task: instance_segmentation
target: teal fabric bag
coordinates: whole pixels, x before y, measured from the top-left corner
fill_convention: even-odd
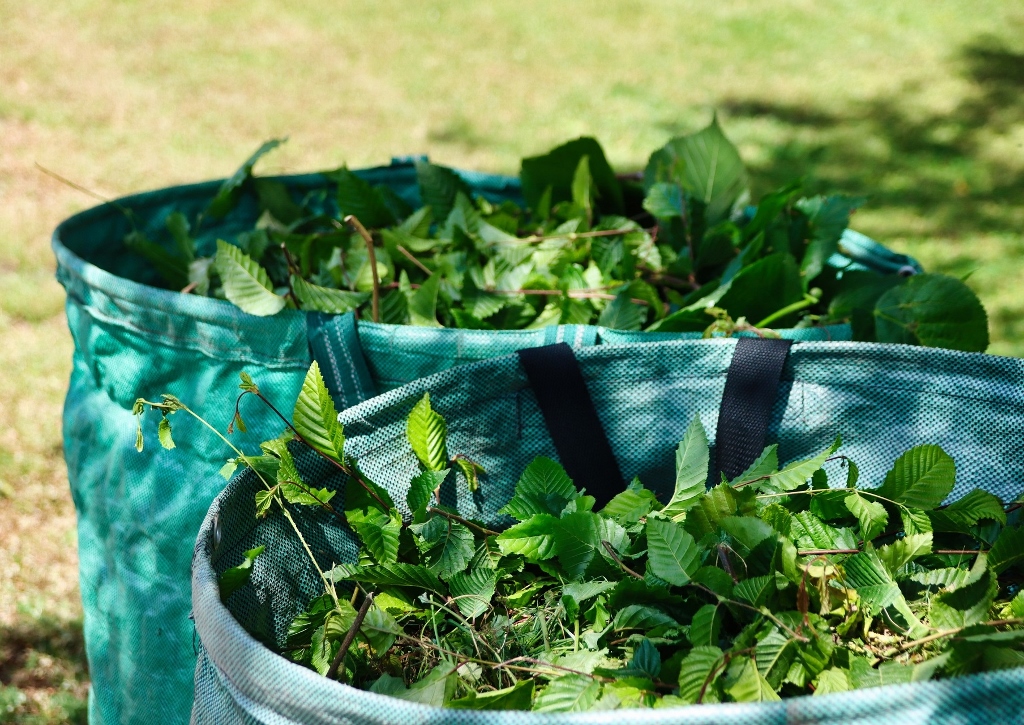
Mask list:
[[[281,515],[255,520],[254,493],[262,488],[252,472],[243,472],[214,501],[197,538],[193,566],[193,611],[200,642],[193,723],[382,724],[459,723],[467,725],[610,725],[624,716],[615,712],[558,715],[444,710],[381,696],[331,681],[278,655],[254,637],[281,645],[293,616],[322,591],[322,583]],[[950,500],[981,487],[1010,501],[1024,490],[1024,360],[895,345],[805,342],[791,345],[768,421],[768,441],[778,443],[780,462],[814,455],[842,433],[844,453],[859,463],[861,486],[878,485],[897,456],[918,443],[940,444],[957,462],[957,483]],[[342,412],[347,454],[356,457],[362,470],[401,503],[419,464],[404,435],[408,411],[429,390],[433,408],[447,417],[449,448],[480,462],[487,470],[477,498],[460,489],[457,510],[492,527],[509,523],[497,510],[508,501],[521,471],[536,455],[559,456],[518,355],[509,355],[443,372],[394,390]],[[575,351],[581,372],[625,481],[636,475],[651,489],[672,489],[674,450],[691,418],[698,414],[713,446],[719,442],[719,408],[736,340],[708,340],[583,348]],[[837,723],[908,725],[938,722],[989,725],[1024,721],[1024,668],[758,705],[723,704],[659,710],[632,710],[627,717],[644,725],[735,723],[742,725]],[[322,510],[303,509],[297,520],[321,567],[356,559],[355,537]],[[254,563],[251,583],[220,603],[217,575],[242,561],[244,551],[265,543],[267,549]],[[345,478],[299,445],[292,446],[307,485],[344,490]]]
[[[216,474],[228,454],[221,443],[199,433],[193,421],[177,415],[182,444],[171,452],[150,444],[141,454],[134,451],[134,399],[172,393],[201,413],[214,416],[228,411],[235,397],[239,371],[249,371],[272,398],[286,407],[295,397],[314,354],[327,372],[340,406],[347,406],[439,370],[559,339],[581,346],[657,338],[590,327],[565,327],[534,331],[489,333],[376,325],[288,310],[268,319],[249,316],[226,302],[156,288],[159,277],[146,260],[126,249],[122,240],[131,227],[125,208],[146,237],[161,240],[169,212],[181,211],[192,217],[207,206],[221,183],[216,181],[138,194],[82,212],[61,223],[52,237],[59,281],[67,288],[67,317],[76,348],[63,418],[65,458],[78,520],[80,575],[87,652],[91,674],[90,719],[93,723],[183,722],[192,703],[195,656],[190,609],[189,574],[191,543],[209,505],[225,484]],[[896,264],[917,264],[870,241],[865,244],[852,237],[845,254],[831,260],[839,267],[898,271]],[[245,194],[237,207],[214,227],[205,227],[197,240],[202,250],[211,249],[217,238],[251,228],[259,209],[254,196]],[[385,183],[413,205],[419,202],[415,171],[411,161],[396,161],[390,166],[358,172],[372,183]],[[460,171],[476,192],[494,201],[520,199],[518,179]],[[249,448],[276,433],[278,424],[260,410],[247,415],[250,434],[235,433],[239,444]],[[331,183],[321,174],[281,177],[295,196],[321,192],[331,206]],[[785,331],[798,339],[849,339],[848,327]],[[152,441],[157,416],[146,416],[146,437]]]

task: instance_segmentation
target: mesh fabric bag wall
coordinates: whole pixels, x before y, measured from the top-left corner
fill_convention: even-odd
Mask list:
[[[957,481],[951,501],[980,486],[1007,500],[1021,495],[1024,483],[1024,361],[977,354],[878,344],[805,342],[792,345],[769,421],[768,439],[779,444],[780,461],[815,455],[842,433],[845,453],[860,465],[860,486],[877,485],[898,455],[918,443],[940,444],[956,461]],[[322,583],[280,514],[257,522],[253,495],[261,488],[252,473],[242,473],[213,503],[197,539],[193,567],[193,608],[200,645],[193,723],[342,723],[364,725],[448,723],[471,725],[575,725],[620,722],[621,712],[563,715],[443,710],[389,698],[330,681],[277,655],[246,631],[279,646],[293,616],[322,591]],[[521,471],[536,455],[558,456],[517,355],[464,366],[405,386],[342,412],[347,454],[358,458],[361,468],[401,503],[419,464],[405,438],[405,416],[426,390],[448,422],[449,450],[467,455],[487,468],[479,498],[462,489],[453,503],[461,513],[496,527],[510,522],[496,512],[509,499]],[[674,448],[692,417],[698,414],[714,446],[719,406],[736,341],[711,340],[596,347],[576,351],[580,368],[625,480],[636,475],[653,490],[672,490]],[[868,725],[942,722],[978,725],[1024,721],[1024,670],[1015,669],[948,680],[887,687],[759,705],[724,704],[655,711],[633,710],[627,716],[638,725],[716,723],[752,724],[841,722]],[[357,547],[352,534],[322,511],[303,509],[299,523],[321,567],[355,559]],[[216,575],[242,561],[244,551],[262,543],[268,547],[254,565],[251,584],[220,602]],[[292,444],[306,483],[343,490],[344,479],[320,460]]]
[[[182,444],[170,452],[153,445],[136,454],[132,404],[137,397],[154,398],[167,391],[204,414],[227,414],[237,392],[238,372],[244,369],[260,378],[263,389],[284,405],[294,400],[312,355],[319,359],[342,408],[440,369],[562,339],[579,346],[646,338],[642,335],[586,326],[567,326],[531,331],[488,332],[401,327],[288,311],[269,318],[249,317],[227,302],[158,289],[159,274],[143,258],[127,250],[122,240],[134,224],[150,239],[170,246],[165,221],[174,210],[193,218],[213,199],[220,181],[137,194],[75,215],[57,227],[53,240],[59,279],[67,291],[67,315],[75,346],[71,379],[64,412],[64,447],[78,520],[80,571],[87,651],[91,675],[90,718],[93,723],[145,723],[184,720],[191,705],[194,664],[193,627],[189,619],[189,559],[194,535],[211,501],[224,485],[216,475],[228,454],[222,444],[196,434],[197,426],[183,415],[175,416]],[[894,272],[909,260],[852,233],[843,244],[849,255],[831,260],[836,266]],[[238,206],[220,222],[204,225],[196,236],[201,253],[210,254],[218,237],[229,238],[252,227],[260,211],[254,194],[244,193]],[[414,167],[409,161],[358,172],[374,184],[385,183],[410,203],[419,204]],[[493,201],[520,199],[517,179],[460,171],[474,190]],[[297,201],[310,193],[323,194],[327,211],[335,211],[333,186],[322,174],[281,178]],[[250,435],[236,434],[238,443],[251,445],[274,434],[276,424],[259,410],[248,418]],[[839,326],[828,329],[787,331],[795,338],[843,339],[850,330]],[[146,437],[151,441],[158,416],[146,417]]]

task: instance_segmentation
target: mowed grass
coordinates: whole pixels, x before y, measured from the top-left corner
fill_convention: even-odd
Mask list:
[[[581,134],[598,136],[620,170],[640,168],[649,152],[674,134],[698,129],[716,111],[753,170],[755,195],[800,175],[812,189],[867,194],[871,202],[856,216],[855,228],[918,258],[930,269],[965,275],[991,311],[992,353],[1024,355],[1024,97],[1024,8],[1012,1],[772,3],[608,0],[600,3],[495,2],[251,2],[243,4],[207,1],[19,3],[0,1],[0,448],[0,722],[80,722],[86,676],[79,629],[73,511],[60,452],[60,413],[71,349],[47,238],[56,222],[95,202],[38,171],[38,163],[106,197],[227,174],[265,138],[289,135],[289,143],[263,163],[262,172],[383,164],[393,155],[426,152],[441,163],[515,174],[519,159]]]

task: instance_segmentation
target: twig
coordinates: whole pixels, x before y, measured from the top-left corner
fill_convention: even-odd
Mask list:
[[[933,634],[904,644],[883,654],[883,657],[889,657],[895,654],[901,653],[918,646],[949,636],[954,636],[965,629],[967,629],[967,626],[945,630],[941,630]],[[1024,619],[1018,618],[1010,619],[994,620],[970,626],[1003,626],[1024,623]]]
[[[434,273],[412,254],[402,245],[397,245],[397,249],[401,253],[422,271],[429,276]]]
[[[364,239],[367,248],[369,263],[371,267],[373,284],[372,301],[372,319],[375,323],[379,321],[379,312],[380,282],[377,267],[373,240],[370,234],[357,218],[353,215],[349,215],[344,218],[344,222],[352,226],[360,235]]]
[[[861,553],[861,549],[851,549],[847,548],[841,549],[801,549],[796,553],[800,556],[827,555],[854,554]],[[936,549],[931,552],[932,554],[955,555],[974,555],[986,552],[980,550],[958,549]]]
[[[357,613],[352,625],[346,635],[326,675],[327,679],[336,679],[338,674],[339,668],[364,620],[374,599],[375,593],[368,592],[360,608]],[[343,670],[341,680],[344,681],[345,673]]]
[[[189,294],[198,286],[198,282],[191,282],[179,291],[182,294]]]
[[[617,236],[635,232],[645,232],[650,233],[655,227],[650,228],[622,228],[610,230],[601,230],[586,232],[573,232],[562,234],[540,235],[532,235],[528,237],[520,238],[511,243],[535,243],[555,239],[567,239],[570,241],[574,241],[578,239],[591,238],[610,236]]]
[[[456,514],[431,506],[426,510],[457,522],[474,529],[486,536],[499,536],[501,533],[486,528],[464,518]]]
[[[635,578],[642,580],[645,578],[644,577],[627,566],[620,558],[610,542],[606,540],[602,540],[602,544],[612,558],[624,572]]]

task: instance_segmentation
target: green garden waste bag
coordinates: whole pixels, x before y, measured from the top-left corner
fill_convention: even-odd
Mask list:
[[[126,248],[123,239],[134,225],[149,238],[167,242],[166,216],[177,210],[192,218],[209,204],[222,183],[215,181],[134,195],[82,212],[60,224],[53,236],[59,279],[67,291],[67,317],[75,345],[72,373],[64,411],[64,446],[71,489],[78,516],[80,572],[87,652],[91,676],[90,719],[93,723],[182,722],[193,704],[194,628],[190,618],[189,564],[192,541],[207,509],[225,483],[216,475],[228,455],[221,443],[197,433],[193,421],[174,419],[189,440],[170,452],[153,445],[136,453],[132,406],[136,398],[172,393],[202,413],[227,411],[237,392],[238,373],[243,370],[259,378],[262,389],[279,402],[294,400],[312,358],[318,359],[342,408],[419,378],[461,364],[563,339],[577,346],[700,336],[691,334],[628,333],[586,326],[567,326],[531,331],[440,330],[359,323],[351,316],[331,317],[287,310],[272,317],[251,317],[225,301],[157,289],[160,276],[147,260]],[[836,255],[829,262],[841,269],[867,269],[891,273],[919,271],[917,263],[849,230],[842,243],[849,256]],[[238,205],[215,225],[205,224],[196,237],[201,252],[214,248],[217,238],[252,228],[259,209],[255,195],[245,190]],[[414,164],[408,160],[358,173],[373,184],[384,183],[411,204],[419,204]],[[492,201],[521,200],[518,179],[460,171],[473,190]],[[280,177],[296,198],[319,193],[334,212],[332,183],[322,174]],[[237,443],[251,446],[270,436],[278,424],[255,409],[247,418],[249,434],[236,432]],[[842,325],[782,332],[792,339],[849,340],[850,328]],[[147,437],[159,416],[146,416]],[[228,420],[214,421],[223,430]]]
[[[719,704],[648,710],[547,715],[527,712],[448,710],[383,696],[335,682],[277,655],[248,632],[281,647],[292,619],[324,586],[281,515],[256,520],[254,494],[263,487],[250,471],[238,474],[212,504],[197,538],[193,566],[193,610],[199,644],[193,723],[349,724],[609,725],[626,717],[639,725],[698,724],[758,725],[827,723],[908,725],[939,722],[972,725],[1024,722],[1024,668],[761,704]],[[899,453],[924,442],[939,445],[955,459],[958,480],[950,501],[980,487],[1011,501],[1024,490],[1024,361],[977,354],[894,345],[806,342],[791,345],[767,418],[767,441],[777,443],[780,463],[815,455],[842,433],[845,453],[860,463],[860,481],[879,482]],[[517,354],[442,372],[391,391],[340,413],[346,449],[370,479],[387,489],[394,501],[404,502],[409,481],[421,468],[405,437],[406,415],[427,391],[433,408],[447,417],[449,446],[484,466],[478,498],[459,486],[457,512],[495,528],[510,521],[497,511],[508,501],[521,472],[535,456],[558,456],[536,396]],[[636,475],[655,491],[673,489],[672,451],[695,415],[716,445],[719,409],[737,340],[704,340],[580,348],[575,358],[625,481]],[[321,568],[356,560],[356,538],[325,511],[306,507],[297,520]],[[292,451],[306,485],[344,491],[345,477],[306,449],[293,444]],[[221,604],[217,575],[243,561],[245,550],[267,545],[253,565],[250,583]]]

